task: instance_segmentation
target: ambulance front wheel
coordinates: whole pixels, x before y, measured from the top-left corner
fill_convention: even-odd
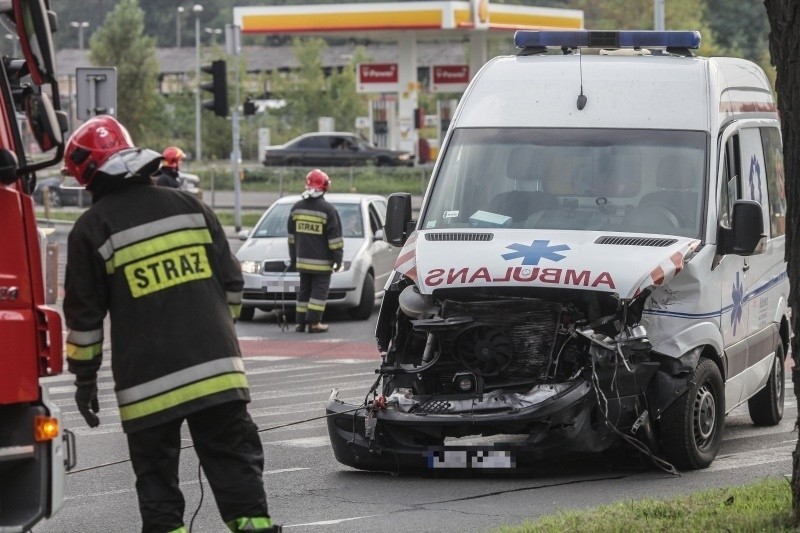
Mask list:
[[[689,390],[667,408],[661,417],[660,430],[660,439],[662,448],[667,460],[676,467],[683,470],[706,468],[712,463],[721,446],[725,412],[724,401],[724,387],[719,368],[711,359],[701,358],[689,382]]]

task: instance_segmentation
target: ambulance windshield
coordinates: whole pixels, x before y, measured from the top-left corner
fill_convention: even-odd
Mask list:
[[[704,132],[655,130],[482,128],[455,130],[438,173],[422,225],[424,229],[504,227],[508,228],[576,230],[674,235],[696,237],[700,234],[705,178],[707,136]]]

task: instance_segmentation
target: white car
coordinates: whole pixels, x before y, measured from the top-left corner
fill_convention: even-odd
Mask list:
[[[337,208],[342,222],[344,242],[342,269],[332,275],[326,307],[346,309],[352,318],[366,321],[371,315],[377,298],[382,298],[385,283],[394,265],[400,249],[385,242],[383,227],[386,211],[386,200],[382,196],[358,194],[330,194],[324,197]],[[249,234],[236,255],[241,265],[244,279],[243,302],[240,320],[252,320],[256,308],[263,310],[282,309],[293,313],[296,302],[296,294],[299,287],[299,274],[289,267],[289,254],[287,238],[287,222],[291,207],[302,198],[298,195],[284,197],[272,204]]]

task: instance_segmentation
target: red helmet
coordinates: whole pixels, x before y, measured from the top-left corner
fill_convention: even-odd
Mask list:
[[[78,128],[68,139],[64,157],[64,162],[69,174],[73,176],[83,185],[89,185],[98,168],[112,156],[122,150],[135,148],[129,133],[115,118],[107,115],[101,115],[90,119]]]
[[[173,146],[165,148],[162,154],[163,162],[163,166],[177,169],[179,167],[180,161],[186,157],[186,155],[180,148]]]
[[[147,173],[155,163],[156,168],[161,155],[151,150],[140,150],[135,147],[128,130],[112,116],[101,115],[89,119],[74,132],[67,141],[64,157],[66,173],[73,176],[84,186],[91,189],[91,182],[99,172],[122,178],[138,172]]]
[[[330,180],[326,173],[319,169],[315,169],[307,173],[305,185],[306,189],[319,190],[317,191],[327,192],[330,185]]]

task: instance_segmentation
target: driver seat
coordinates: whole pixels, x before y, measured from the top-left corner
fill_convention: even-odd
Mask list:
[[[639,207],[656,206],[661,206],[666,208],[676,216],[680,227],[687,228],[694,228],[697,222],[699,195],[695,189],[697,182],[697,171],[688,158],[672,155],[664,155],[659,161],[656,176],[656,185],[660,190],[653,191],[644,195],[639,202]]]

